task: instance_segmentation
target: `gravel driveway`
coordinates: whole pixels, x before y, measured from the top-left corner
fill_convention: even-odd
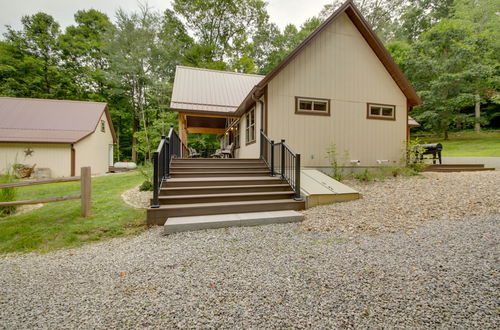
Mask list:
[[[235,228],[176,234],[166,237],[160,235],[161,228],[153,228],[136,237],[109,240],[75,249],[40,255],[0,256],[0,328],[139,328],[178,327],[268,328],[339,327],[496,328],[500,327],[499,253],[500,215],[468,217],[457,221],[429,220],[410,233],[405,232],[357,235],[353,238],[336,236],[331,232],[305,232],[296,224],[274,225],[249,228]]]

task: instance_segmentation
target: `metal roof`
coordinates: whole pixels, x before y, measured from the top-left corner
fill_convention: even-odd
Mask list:
[[[116,140],[114,131],[107,107],[106,103],[97,102],[40,99],[0,97],[0,141],[5,142],[72,143],[77,142],[85,137],[95,131],[95,130],[104,111],[107,117],[114,140]]]
[[[247,74],[180,66],[176,67],[175,81],[171,101],[171,109],[187,113],[191,111],[195,113],[199,113],[229,115],[234,113],[245,98],[250,90],[265,77],[261,75]]]
[[[416,120],[409,116],[408,117],[408,126],[416,127],[420,126],[420,125]]]

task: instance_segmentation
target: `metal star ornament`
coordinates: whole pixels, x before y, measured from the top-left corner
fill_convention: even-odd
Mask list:
[[[34,151],[33,149],[29,148],[27,148],[24,152],[26,157],[31,156],[33,155]]]

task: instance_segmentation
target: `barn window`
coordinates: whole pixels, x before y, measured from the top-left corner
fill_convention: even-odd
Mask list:
[[[330,100],[328,99],[309,98],[303,97],[295,97],[295,113],[298,114],[322,115],[330,116]]]
[[[105,122],[104,120],[101,120],[101,132],[105,132],[105,125],[106,127]]]
[[[255,142],[256,138],[255,129],[255,108],[253,108],[247,113],[246,118],[246,144],[249,144]]]
[[[367,106],[367,118],[370,119],[394,120],[395,120],[395,106],[393,105],[376,104],[372,104],[368,103]]]

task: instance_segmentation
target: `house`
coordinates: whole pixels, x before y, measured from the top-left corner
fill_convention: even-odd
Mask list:
[[[0,172],[4,172],[14,164],[36,165],[36,169],[49,169],[50,177],[62,177],[78,175],[81,167],[90,166],[93,174],[105,174],[113,163],[113,146],[116,142],[116,136],[106,103],[96,102],[0,97]]]
[[[211,133],[221,135],[224,145],[235,144],[235,158],[259,158],[260,131],[276,142],[283,140],[296,152],[300,153],[303,167],[322,169],[329,167],[327,148],[334,144],[339,155],[347,154],[348,160],[356,160],[357,166],[365,167],[399,163],[403,146],[409,137],[408,114],[413,107],[422,103],[416,92],[353,3],[347,1],[268,74],[264,76],[177,66],[171,103],[171,109],[178,112],[180,137],[187,146],[187,133]]]

